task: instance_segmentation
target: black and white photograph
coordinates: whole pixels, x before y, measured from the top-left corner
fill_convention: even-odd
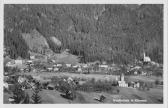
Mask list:
[[[164,4],[98,4],[93,4],[3,4],[3,87],[3,104],[164,104],[164,89],[165,84],[164,79],[164,10]]]

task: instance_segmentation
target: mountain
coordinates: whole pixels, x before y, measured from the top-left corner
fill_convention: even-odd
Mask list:
[[[71,4],[57,4],[53,5],[49,4],[4,4],[4,46],[10,48],[9,53],[12,58],[16,58],[20,56],[24,58],[28,57],[28,51],[31,49],[29,45],[22,35],[26,34],[31,37],[38,37],[38,35],[31,35],[34,30],[43,37],[46,42],[41,41],[40,47],[48,43],[48,48],[52,49],[54,52],[58,53],[65,49],[70,49],[70,53],[82,57],[82,62],[88,62],[97,60],[118,63],[126,63],[124,64],[132,63],[136,59],[140,60],[144,51],[152,60],[156,62],[163,63],[163,5],[157,4],[143,4],[139,5],[133,4]],[[36,43],[30,43],[34,45]]]

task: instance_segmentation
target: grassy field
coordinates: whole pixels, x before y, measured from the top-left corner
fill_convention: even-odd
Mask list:
[[[162,103],[163,93],[163,88],[162,86],[160,87],[150,88],[150,90],[148,91],[141,91],[137,89],[131,88],[119,87],[115,87],[120,90],[119,94],[113,94],[105,92],[92,92],[76,91],[76,93],[77,97],[73,100],[69,100],[62,97],[60,92],[56,90],[44,90],[44,89],[39,93],[42,99],[41,98],[42,103],[47,104],[59,104],[66,103],[66,104],[70,103],[74,104],[81,103],[102,103],[96,100],[93,98],[101,96],[99,95],[102,94],[106,97],[106,98],[104,102],[103,103],[109,103],[113,104],[124,103],[141,103],[139,104],[146,103],[152,104]],[[83,74],[65,73],[50,73],[44,72],[40,73],[25,73],[23,74],[35,76],[39,78],[41,80],[49,79],[54,76],[58,76],[63,77],[67,76],[68,77],[78,78],[85,79],[90,79],[94,78],[96,82],[96,80],[107,80],[105,79],[115,80],[116,76],[115,75],[111,75],[89,74]],[[127,76],[125,77],[129,80],[140,80],[152,82],[159,78],[155,77],[134,76]],[[7,93],[4,93],[4,103],[8,104],[8,97],[11,95]],[[32,95],[32,91],[30,90],[26,90],[31,98]],[[117,102],[114,100],[129,100],[129,102],[117,101]],[[136,102],[135,99],[140,100],[146,100],[144,101]]]
[[[103,103],[112,103],[116,104],[121,103],[140,103],[138,104],[146,103],[150,104],[151,103],[156,103],[154,104],[160,103],[162,103],[158,100],[161,99],[163,95],[162,89],[152,89],[149,91],[140,91],[136,89],[130,88],[119,88],[120,92],[119,94],[111,94],[103,92],[87,92],[77,91],[77,98],[73,100],[69,100],[64,98],[59,95],[62,94],[58,91],[52,90],[42,90],[40,93],[41,98],[42,97],[41,101],[45,104],[66,104],[70,103],[74,104],[81,103],[102,103],[93,99],[96,97],[99,97],[100,94],[103,94],[106,98],[104,102]],[[113,101],[116,99],[122,99],[120,100],[128,99],[129,101],[130,102],[117,102]],[[142,100],[146,100],[146,102],[131,102],[130,99],[136,100],[134,99]],[[29,91],[29,94],[32,95],[31,91]]]
[[[115,78],[120,76],[114,75],[107,75],[103,74],[105,75],[97,74],[79,74],[64,72],[59,73],[47,72],[34,73],[30,72],[32,73],[22,73],[28,75],[37,76],[42,79],[46,78],[44,79],[50,78],[55,76],[64,77],[64,76],[69,77],[75,78],[86,79],[86,80],[94,78],[96,80],[94,81],[100,80],[102,81],[107,80],[112,81],[117,79]],[[154,82],[159,79],[159,80],[163,80],[162,79],[161,77],[157,77],[151,76],[152,77],[142,76],[126,76],[124,77],[128,80],[126,81],[135,81],[140,80],[146,82]]]
[[[102,102],[97,101],[93,98],[101,96],[99,95],[102,94],[106,97],[106,98],[104,102],[103,103],[108,103],[115,104],[124,103],[128,104],[129,103],[138,103],[140,104],[145,103],[152,104],[163,103],[159,100],[163,98],[163,89],[161,88],[151,88],[150,91],[141,91],[136,89],[130,88],[125,88],[119,87],[117,88],[121,91],[120,92],[119,94],[113,94],[102,92],[89,92],[77,91],[76,94],[77,95],[76,99],[72,100],[67,100],[69,99],[64,98],[60,95],[61,93],[61,92],[54,90],[43,90],[39,92],[40,97],[41,95],[41,100],[43,104],[67,104],[71,103],[72,104],[85,103],[89,104],[90,103],[102,103]],[[10,96],[10,94],[6,93],[4,93],[4,102],[5,104],[9,104],[8,99]],[[117,99],[124,100],[126,99],[130,101],[128,102],[117,102],[113,100],[119,100]],[[134,99],[143,100],[147,100],[144,102],[131,102],[131,100],[136,100]],[[28,89],[28,90],[25,91],[29,94],[30,98],[32,95],[32,91]]]

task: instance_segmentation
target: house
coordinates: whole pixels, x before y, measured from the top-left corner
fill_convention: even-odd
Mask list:
[[[53,65],[53,67],[57,67],[57,65]]]
[[[49,71],[52,71],[53,69],[54,68],[50,67],[46,69]]]
[[[54,63],[56,63],[56,61],[54,60],[50,60]]]
[[[28,65],[32,64],[34,62],[31,60],[27,60],[26,63]]]
[[[139,73],[136,71],[134,71],[134,75],[137,75]]]
[[[134,84],[134,88],[139,88],[140,86],[140,82],[135,82]]]
[[[23,63],[23,61],[21,57],[20,56],[15,60],[15,64],[18,65],[22,65]]]
[[[132,81],[129,83],[129,87],[134,88],[140,88],[140,82],[138,81]]]
[[[102,62],[103,66],[104,65],[108,63],[105,61]]]
[[[27,80],[23,77],[19,76],[18,80],[18,84],[19,82],[20,84],[26,81]]]
[[[11,104],[12,103],[16,100],[12,97],[9,97],[8,100]]]
[[[99,65],[100,68],[108,68],[108,65]]]
[[[6,83],[3,83],[3,86],[5,89],[9,89],[9,87],[8,83],[4,82]]]
[[[159,63],[157,63],[153,61],[149,62],[153,65],[157,66],[158,67],[159,67]]]
[[[54,90],[55,89],[55,85],[51,83],[50,82],[47,86],[47,89],[50,90]]]
[[[73,82],[73,78],[72,77],[68,77],[67,82],[69,83]]]
[[[78,64],[72,66],[73,68],[77,68],[81,66]]]
[[[147,72],[141,71],[141,75],[146,76],[147,74]]]
[[[80,66],[77,70],[78,72],[82,72],[82,68]]]
[[[30,59],[33,60],[35,59],[35,55],[30,55]]]
[[[59,68],[55,67],[54,67],[53,71],[59,71]]]
[[[60,64],[57,64],[57,67],[62,67],[64,65]]]
[[[71,64],[66,64],[66,67],[71,67]]]

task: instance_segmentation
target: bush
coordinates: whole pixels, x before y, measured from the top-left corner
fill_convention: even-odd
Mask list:
[[[163,81],[159,81],[158,78],[156,81],[155,79],[155,84],[158,85],[163,85]]]
[[[118,86],[118,82],[114,80],[113,82],[112,80],[112,86]]]
[[[155,80],[155,84],[158,85],[159,85],[159,80]]]
[[[26,79],[27,77],[28,81],[32,82],[30,81],[33,81],[33,77],[30,75],[26,75]]]

